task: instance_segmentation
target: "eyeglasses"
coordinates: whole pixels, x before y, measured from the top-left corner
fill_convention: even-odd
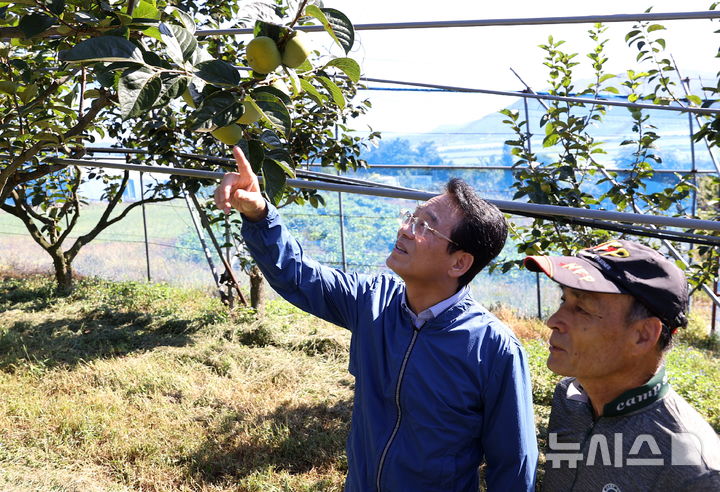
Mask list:
[[[401,226],[409,226],[413,236],[423,236],[426,230],[458,247],[460,245],[447,236],[434,229],[425,221],[414,215],[410,211],[400,212]]]

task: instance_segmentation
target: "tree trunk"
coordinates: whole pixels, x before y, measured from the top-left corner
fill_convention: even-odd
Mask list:
[[[255,264],[251,269],[249,274],[250,280],[250,299],[251,305],[257,312],[261,312],[265,303],[265,291],[264,276],[258,267]]]
[[[57,285],[58,293],[62,295],[66,295],[71,293],[73,289],[73,271],[71,262],[66,258],[62,251],[48,251],[52,258],[54,266]]]

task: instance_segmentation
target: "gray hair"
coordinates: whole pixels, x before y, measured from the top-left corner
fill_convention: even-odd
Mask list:
[[[634,297],[633,299],[633,303],[627,315],[627,319],[628,323],[632,323],[638,321],[651,317],[658,317],[650,312],[647,307]],[[672,331],[661,319],[662,327],[661,332],[657,344],[661,352],[667,352],[672,346]]]

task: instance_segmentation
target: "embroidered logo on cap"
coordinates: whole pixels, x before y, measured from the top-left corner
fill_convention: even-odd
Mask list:
[[[573,262],[565,263],[561,261],[560,267],[569,271],[575,275],[581,280],[589,282],[594,282],[595,278],[581,265],[577,263]]]
[[[612,256],[620,258],[627,258],[631,256],[627,249],[625,249],[621,243],[617,241],[609,241],[588,249],[590,251],[595,253],[600,256]]]

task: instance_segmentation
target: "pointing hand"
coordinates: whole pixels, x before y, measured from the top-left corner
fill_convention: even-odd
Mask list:
[[[216,207],[227,213],[233,208],[239,211],[251,221],[261,220],[267,213],[267,205],[260,192],[259,182],[250,165],[240,148],[234,146],[233,152],[237,165],[237,172],[227,172],[214,193]]]

